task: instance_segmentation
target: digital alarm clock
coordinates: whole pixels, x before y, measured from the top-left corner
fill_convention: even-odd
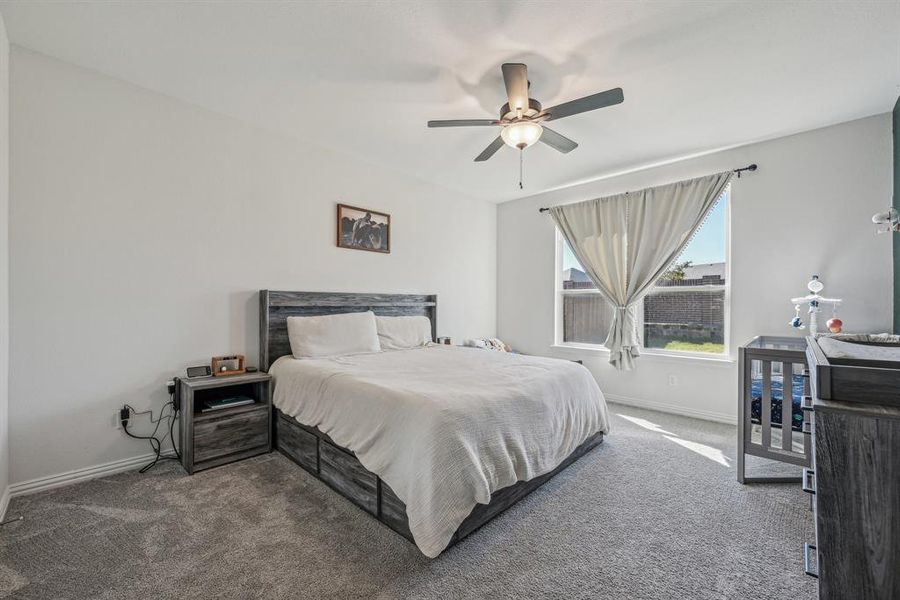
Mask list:
[[[212,371],[210,366],[202,365],[198,366],[187,367],[186,374],[188,378],[201,377],[206,377],[211,375]]]

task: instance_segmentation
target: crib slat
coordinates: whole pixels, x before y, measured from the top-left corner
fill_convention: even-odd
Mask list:
[[[744,386],[744,395],[745,401],[742,409],[744,412],[744,419],[743,423],[744,429],[744,439],[746,444],[752,444],[752,438],[752,371],[754,362],[750,357],[745,355],[745,373],[748,374],[743,382]]]
[[[762,446],[767,449],[771,447],[771,389],[772,367],[772,361],[768,359],[762,359],[762,395],[760,404],[761,412]]]
[[[793,404],[793,364],[789,362],[782,362],[782,389],[783,393],[782,404],[781,428],[782,442],[782,449],[788,451],[792,450],[792,437],[793,433],[792,428]]]

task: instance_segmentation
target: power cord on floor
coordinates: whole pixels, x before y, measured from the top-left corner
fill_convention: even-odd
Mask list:
[[[155,455],[154,459],[138,471],[143,474],[161,461],[170,460],[181,460],[181,456],[174,438],[174,426],[179,410],[175,402],[174,394],[170,394],[170,400],[162,407],[158,419],[153,419],[153,409],[139,412],[126,403],[120,411],[120,419],[124,432],[130,437],[135,439],[148,440]],[[131,419],[135,417],[149,414],[151,423],[155,424],[153,431],[150,435],[138,435],[128,430]],[[162,447],[167,437],[171,440],[174,456],[162,456]],[[168,418],[168,430],[162,438],[157,437],[161,424]],[[166,409],[170,409],[167,414]]]

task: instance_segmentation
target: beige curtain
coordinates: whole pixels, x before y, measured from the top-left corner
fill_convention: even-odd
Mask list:
[[[596,285],[598,290],[615,308],[612,324],[605,344],[610,352],[609,362],[619,369],[632,369],[639,352],[639,337],[636,327],[636,305],[678,257],[730,181],[733,173],[730,171],[638,191],[550,208],[550,213],[576,257]]]

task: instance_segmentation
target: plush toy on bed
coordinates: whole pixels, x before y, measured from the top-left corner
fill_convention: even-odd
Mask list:
[[[497,338],[487,338],[485,339],[470,339],[465,341],[463,345],[473,347],[504,352],[510,352],[512,347]]]

